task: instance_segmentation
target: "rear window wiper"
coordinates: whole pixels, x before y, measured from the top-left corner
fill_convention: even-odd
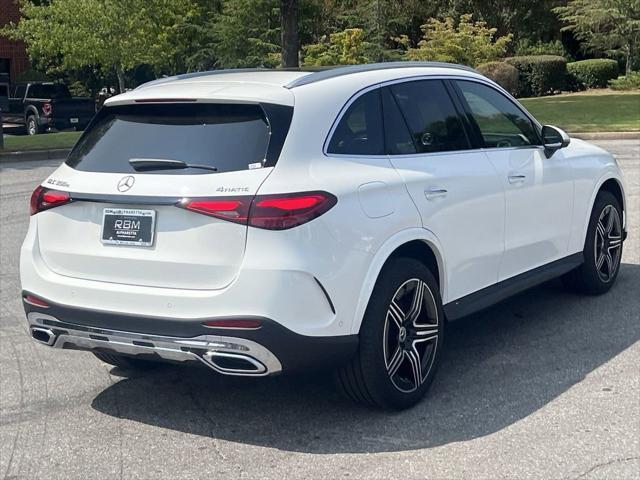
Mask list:
[[[180,160],[164,159],[141,159],[135,158],[129,160],[129,163],[134,170],[139,171],[159,170],[168,169],[184,169],[188,168],[201,169],[213,171],[219,170],[214,166],[199,164],[190,164]]]

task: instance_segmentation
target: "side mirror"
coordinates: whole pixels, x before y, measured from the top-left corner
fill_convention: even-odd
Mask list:
[[[543,146],[550,156],[557,150],[567,147],[570,143],[570,137],[562,129],[549,125],[545,125],[542,129],[542,134]]]

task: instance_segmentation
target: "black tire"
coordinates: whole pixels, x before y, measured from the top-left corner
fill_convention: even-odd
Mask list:
[[[145,370],[153,368],[157,365],[156,362],[129,357],[121,355],[102,352],[92,352],[98,359],[108,364],[127,370]]]
[[[38,119],[35,115],[31,115],[27,117],[26,128],[28,136],[29,135],[35,135],[40,133],[41,131],[39,124]]]
[[[588,225],[583,254],[584,262],[581,266],[570,272],[563,277],[563,282],[568,289],[575,292],[591,295],[599,295],[607,292],[615,282],[618,274],[623,250],[622,209],[616,197],[608,191],[601,191],[597,195]],[[600,264],[601,256],[605,251],[609,252],[609,259],[605,256],[603,262]],[[609,220],[613,221],[609,228]],[[600,233],[603,228],[605,233]],[[604,220],[606,225],[601,224]]]
[[[398,257],[390,260],[384,267],[376,283],[366,310],[359,335],[359,348],[354,358],[336,372],[336,381],[340,390],[355,401],[377,407],[396,410],[409,408],[421,400],[429,388],[435,376],[442,349],[445,321],[438,286],[432,274],[426,266],[415,259]],[[414,309],[410,308],[415,303],[421,304],[418,315],[410,315]],[[420,286],[423,300],[417,303],[415,295]],[[391,300],[395,300],[400,307],[397,311],[393,309]],[[419,370],[420,381],[414,373]],[[399,312],[395,318],[392,311]]]

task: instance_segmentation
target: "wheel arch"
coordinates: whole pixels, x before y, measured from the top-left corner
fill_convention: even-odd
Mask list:
[[[375,284],[384,266],[392,259],[402,256],[416,259],[424,263],[432,272],[438,285],[444,304],[447,297],[447,278],[442,250],[439,240],[432,232],[423,228],[412,228],[400,232],[389,239],[379,248],[370,264],[369,269],[362,285],[351,330],[352,333],[358,333]]]
[[[33,115],[34,116],[35,116],[37,120],[39,117],[39,113],[37,109],[37,108],[32,105],[26,106],[24,118],[26,124],[28,117]]]
[[[611,173],[610,173],[603,176],[596,184],[590,200],[590,205],[583,223],[582,248],[584,248],[589,221],[594,207],[595,201],[599,193],[603,191],[609,192],[617,198],[621,205],[623,218],[623,228],[626,232],[627,225],[626,210],[626,199],[624,189],[624,185],[621,179]]]

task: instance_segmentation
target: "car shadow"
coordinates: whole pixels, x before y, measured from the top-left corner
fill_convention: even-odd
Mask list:
[[[303,375],[256,379],[232,378],[209,374],[205,369],[167,366],[123,379],[98,394],[92,404],[94,409],[108,415],[190,434],[289,451],[324,454],[398,451],[433,447],[489,435],[517,422],[543,407],[640,339],[639,307],[640,265],[624,264],[615,287],[606,296],[584,297],[565,292],[558,281],[550,282],[508,300],[485,311],[450,324],[447,333],[445,354],[437,377],[426,399],[414,408],[403,412],[387,413],[354,405],[336,393],[328,373],[310,373]],[[116,368],[111,373],[123,375]]]

